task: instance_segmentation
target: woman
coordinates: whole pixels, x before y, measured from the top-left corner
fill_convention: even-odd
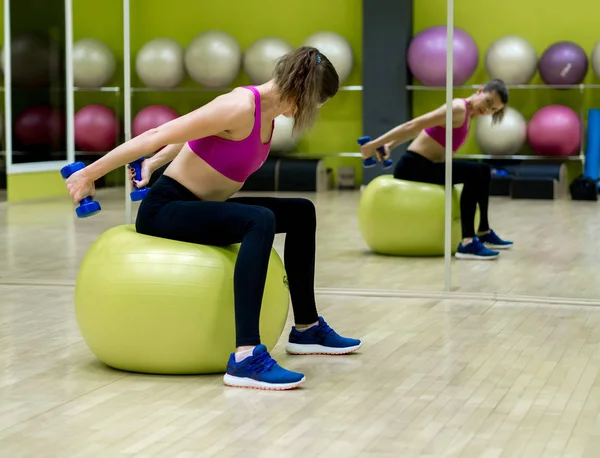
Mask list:
[[[446,105],[398,126],[376,139],[362,146],[361,151],[363,158],[374,157],[377,149],[383,146],[385,150],[384,159],[388,158],[391,151],[399,145],[413,138],[406,152],[400,159],[395,168],[394,177],[399,179],[445,185],[445,134]],[[462,229],[462,239],[455,256],[462,259],[494,259],[498,257],[499,253],[488,248],[507,249],[512,246],[512,242],[503,240],[489,227],[488,216],[489,190],[491,175],[490,168],[487,164],[454,159],[452,167],[452,184],[464,183],[460,204]],[[452,104],[453,116],[453,139],[452,151],[455,152],[466,142],[471,118],[484,115],[491,115],[493,123],[501,122],[508,99],[508,91],[503,81],[495,78],[466,99],[455,99]],[[474,221],[477,205],[480,211],[480,221],[478,232],[475,232]]]
[[[339,85],[338,75],[330,61],[315,48],[303,47],[280,58],[272,80],[260,86],[237,88],[192,112],[132,139],[69,178],[65,183],[75,203],[94,193],[94,181],[110,171],[166,146],[142,164],[142,180],[134,182],[138,188],[147,184],[152,172],[172,161],[154,184],[140,206],[135,226],[139,233],[193,243],[222,246],[241,242],[234,273],[236,349],[230,356],[224,380],[229,386],[277,390],[295,388],[305,380],[304,375],[281,368],[261,343],[259,333],[259,318],[269,258],[275,233],[286,233],[284,257],[295,321],[286,349],[290,354],[348,354],[359,348],[361,341],[338,336],[317,313],[314,294],[316,214],[311,200],[295,198],[230,198],[242,187],[245,180],[262,165],[268,156],[275,119],[280,114],[294,118],[294,130],[299,131],[310,127],[320,106],[337,93]]]

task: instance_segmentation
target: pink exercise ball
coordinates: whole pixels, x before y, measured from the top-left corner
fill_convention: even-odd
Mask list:
[[[59,109],[49,106],[34,106],[23,110],[19,115],[15,121],[14,129],[15,137],[24,147],[52,147],[54,150],[60,148],[65,137],[66,131],[66,123],[65,114]]]
[[[179,116],[177,112],[171,108],[163,105],[151,105],[139,111],[133,121],[132,128],[132,133],[134,137],[168,122],[175,119]]]
[[[444,86],[446,82],[447,30],[446,26],[435,26],[424,30],[415,36],[410,43],[408,51],[408,64],[411,72],[416,79],[427,86]],[[453,85],[463,85],[473,74],[477,67],[479,59],[478,47],[472,37],[466,31],[454,27],[453,48]]]
[[[534,114],[529,123],[527,132],[529,144],[537,154],[545,156],[570,156],[578,153],[580,148],[581,140],[581,124],[578,114],[570,108],[562,105],[550,105],[542,108]]]
[[[106,152],[112,149],[116,144],[119,133],[119,124],[115,112],[111,109],[103,105],[95,104],[91,104],[80,109],[76,114],[74,119],[75,141],[76,146],[79,150],[95,152]]]

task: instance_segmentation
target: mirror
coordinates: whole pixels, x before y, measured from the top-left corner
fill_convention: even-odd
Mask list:
[[[12,164],[19,164],[66,160],[66,106],[65,43],[65,25],[64,2],[59,0],[40,2],[33,0],[19,0],[10,3],[11,34],[10,55],[11,72],[12,128]]]
[[[5,84],[4,75],[2,72],[2,77],[0,85],[0,163],[0,202],[7,200],[7,165],[5,125],[5,90],[4,86]],[[4,40],[4,1],[0,1],[0,31],[2,38],[2,43]],[[3,55],[0,53],[0,59],[3,59]]]
[[[455,72],[465,78],[457,84],[474,85],[473,89],[457,89],[454,97],[468,97],[474,89],[497,77],[505,81],[509,92],[509,101],[503,121],[493,126],[490,116],[479,116],[473,121],[468,140],[456,155],[462,160],[472,159],[488,164],[491,171],[489,209],[489,225],[502,238],[515,242],[511,250],[499,250],[499,258],[492,262],[467,262],[452,260],[453,287],[460,292],[583,300],[595,300],[600,290],[593,281],[595,277],[591,271],[599,242],[595,234],[597,207],[596,200],[574,200],[569,187],[584,173],[593,187],[597,186],[600,150],[598,140],[600,131],[598,81],[600,67],[596,64],[600,50],[596,37],[585,34],[582,27],[565,35],[559,35],[551,25],[565,22],[564,12],[554,11],[542,23],[532,26],[527,22],[516,22],[509,34],[501,23],[480,27],[468,19],[469,4],[456,3],[455,44],[458,40],[465,46],[455,46]],[[437,19],[423,9],[417,18],[423,31],[438,24]],[[597,193],[593,190],[581,195],[596,199]],[[582,18],[578,12],[575,21]],[[426,97],[435,97],[429,91]]]
[[[391,157],[392,165],[385,169],[381,163],[369,168],[364,168],[360,155],[354,164],[362,179],[362,189],[351,191],[341,190],[317,197],[320,206],[317,260],[317,287],[395,291],[440,291],[444,284],[444,196],[443,189],[434,189],[432,196],[420,183],[402,183],[393,178],[394,168],[407,146],[406,142],[393,151]],[[357,137],[368,136],[374,139],[410,119],[423,108],[416,103],[416,92],[410,88],[411,80],[406,61],[413,28],[413,1],[398,1],[374,0],[367,2],[353,2],[355,9],[344,5],[345,16],[328,20],[322,27],[342,32],[350,43],[355,54],[355,64],[350,78],[345,84],[360,85],[361,90],[348,95],[341,93],[335,96],[339,103],[359,104],[362,121],[355,134],[354,144],[337,143],[332,150],[358,152]],[[349,14],[356,14],[353,23],[363,22],[361,38],[358,28],[343,31]],[[345,129],[343,136],[347,135],[355,130]],[[331,123],[332,131],[337,133],[336,124]],[[337,106],[332,119],[340,113]]]

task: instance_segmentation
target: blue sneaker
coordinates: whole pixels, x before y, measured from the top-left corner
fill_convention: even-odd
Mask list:
[[[347,338],[339,336],[333,329],[329,327],[323,318],[319,317],[318,324],[304,331],[299,331],[293,326],[289,336],[289,341],[286,347],[286,351],[291,354],[300,355],[320,354],[329,355],[341,355],[348,354],[357,350],[361,345],[361,341],[356,339]]]
[[[472,242],[465,245],[461,243],[459,245],[455,257],[461,259],[474,259],[491,260],[495,259],[499,256],[499,252],[488,249],[484,245],[476,235],[472,240]]]
[[[295,388],[305,381],[305,377],[303,374],[289,371],[281,367],[277,363],[270,355],[265,345],[261,344],[254,348],[251,356],[246,358],[240,362],[236,362],[234,352],[230,355],[224,380],[225,384],[232,387],[249,388],[268,390],[287,390]]]
[[[496,249],[508,249],[512,247],[513,243],[512,241],[507,241],[503,240],[499,237],[497,235],[491,228],[489,233],[479,236],[480,240],[486,247]]]

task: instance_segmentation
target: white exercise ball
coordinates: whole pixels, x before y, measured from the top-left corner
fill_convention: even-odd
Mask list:
[[[334,32],[318,32],[308,37],[303,43],[304,46],[310,46],[318,49],[324,55],[328,58],[338,73],[340,84],[348,78],[352,70],[354,58],[352,49],[350,45],[344,37]]]
[[[600,78],[600,41],[598,41],[595,45],[591,54],[591,59],[590,59],[593,71],[598,78]]]
[[[293,51],[293,46],[281,38],[273,37],[264,37],[253,42],[244,53],[243,62],[244,69],[250,78],[253,84],[261,84],[267,82],[273,77],[273,73],[277,60],[284,55]]]
[[[96,88],[101,87],[108,83],[114,75],[116,67],[116,59],[111,49],[103,42],[94,38],[83,38],[73,44],[73,53],[72,57],[74,85],[77,87],[91,87]]]
[[[498,39],[491,44],[486,53],[485,62],[486,71],[491,78],[498,78],[503,80],[507,84],[525,84],[529,83],[536,73],[538,65],[538,56],[536,50],[530,42],[520,36],[512,35],[508,35]]]
[[[483,154],[498,155],[513,155],[519,152],[525,143],[527,136],[527,122],[521,113],[512,107],[506,107],[503,120],[495,124],[492,121],[492,115],[488,115],[479,117],[476,124],[475,133],[476,141],[482,151]]]
[[[280,115],[275,120],[275,125],[272,137],[271,146],[271,152],[277,154],[283,154],[291,151],[296,147],[300,139],[299,135],[293,133],[294,118],[290,118]]]
[[[185,78],[184,55],[184,51],[182,46],[176,41],[170,38],[156,38],[146,43],[139,51],[136,58],[136,71],[143,84],[149,87],[156,88],[171,88],[177,86]]]
[[[185,67],[191,78],[205,87],[215,88],[224,87],[232,83],[238,75],[241,67],[242,57],[242,49],[234,37],[228,33],[216,30],[210,30],[199,34],[189,44],[185,52]]]

